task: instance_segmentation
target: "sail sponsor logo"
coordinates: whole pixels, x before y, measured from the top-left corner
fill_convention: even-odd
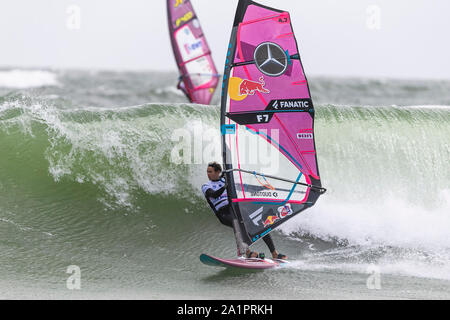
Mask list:
[[[287,52],[279,45],[273,42],[263,42],[255,49],[254,54],[254,58],[255,64],[259,71],[264,74],[271,77],[278,77],[284,74],[288,68],[289,60]]]
[[[258,226],[262,223],[265,228],[272,225],[276,222],[284,218],[293,214],[293,211],[290,204],[288,203],[284,205],[277,208],[277,212],[275,215],[273,210],[271,208],[268,215],[266,214],[264,219],[263,216],[264,207],[259,207],[256,211],[249,215],[249,217],[252,221],[254,225]]]
[[[174,5],[174,6],[176,9],[179,5],[183,4],[183,0],[176,0],[175,4]]]
[[[257,227],[259,224],[259,220],[260,222],[262,218],[262,214],[264,207],[260,207],[260,208],[256,210],[256,211],[249,215],[250,219],[252,219],[252,221]]]
[[[259,79],[259,82],[246,79],[241,82],[239,89],[239,95],[254,95],[256,91],[257,92],[266,93],[270,93],[269,89],[264,88],[265,84],[264,78],[262,75]]]
[[[283,219],[287,216],[291,215],[293,212],[291,207],[289,203],[286,204],[277,208],[277,215],[269,215],[266,219],[264,223],[264,227],[266,227],[270,225],[272,225],[277,221],[281,219]]]
[[[279,217],[282,219],[289,215],[291,215],[293,212],[290,204],[288,203],[283,206],[277,208],[279,209],[277,209]]]
[[[202,40],[199,40],[191,44],[185,44],[184,46],[187,53],[189,54],[193,51],[204,48],[203,47]]]
[[[276,221],[280,219],[277,215],[272,215],[267,217],[264,223],[264,227],[266,227],[270,225],[273,225]]]
[[[311,99],[284,99],[282,100],[272,100],[269,104],[267,108],[267,109],[272,110],[280,110],[278,111],[287,110],[299,110],[303,111],[304,109],[308,109],[312,106]]]
[[[243,79],[236,77],[231,77],[228,84],[228,88],[229,94],[231,99],[237,101],[241,101],[248,97],[249,95],[252,96],[257,92],[264,94],[270,93],[269,89],[265,88],[265,81],[263,76],[260,76],[259,81],[255,81],[247,79]]]
[[[181,25],[182,22],[186,22],[193,18],[193,16],[194,16],[192,11],[189,11],[189,12],[185,14],[185,15],[181,17],[176,20],[176,25],[177,27]]]
[[[272,197],[276,198],[278,197],[278,193],[277,192],[267,191],[256,191],[258,192],[253,192],[251,193],[251,197]]]
[[[301,132],[297,133],[297,139],[302,140],[308,140],[313,139],[313,133],[307,132]]]
[[[262,234],[256,235],[252,238],[253,243],[254,242],[256,241],[260,238],[263,237],[273,229],[269,228],[268,229],[261,233]]]
[[[276,214],[273,209],[270,208],[269,211],[264,214],[264,206],[262,206],[249,215],[249,217],[255,226],[259,226],[263,225],[264,228],[271,226],[278,221],[283,219],[293,214],[293,211],[290,204],[287,203],[277,208]]]

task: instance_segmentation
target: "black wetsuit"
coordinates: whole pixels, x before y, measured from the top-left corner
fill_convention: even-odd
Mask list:
[[[183,77],[181,76],[179,79],[178,86],[177,84],[177,89],[181,90],[185,95],[188,99],[191,104],[193,101],[183,81],[182,80]]]

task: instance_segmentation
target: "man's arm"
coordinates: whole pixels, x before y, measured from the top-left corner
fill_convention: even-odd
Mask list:
[[[222,193],[226,191],[227,185],[227,183],[225,179],[223,181],[225,182],[224,186],[219,189],[215,191],[213,189],[209,188],[209,186],[208,184],[204,184],[202,187],[202,191],[206,197],[218,198]]]
[[[210,188],[206,190],[205,195],[207,197],[217,198],[221,195],[223,194],[226,189],[227,185],[225,185],[219,189],[215,191],[214,191]]]

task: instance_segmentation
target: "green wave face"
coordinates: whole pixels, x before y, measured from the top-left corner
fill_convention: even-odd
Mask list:
[[[136,194],[142,193],[150,195],[171,195],[183,199],[190,199],[199,196],[197,188],[207,162],[221,159],[218,118],[219,112],[218,107],[210,106],[155,104],[116,109],[97,108],[61,110],[53,106],[29,100],[21,100],[14,103],[4,103],[0,115],[0,147],[3,151],[0,173],[18,185],[27,186],[31,192],[42,190],[44,181],[50,190],[60,183],[89,186],[97,190],[96,194],[105,205],[132,208]],[[348,107],[325,105],[317,107],[315,131],[321,177],[330,191],[330,196],[349,201],[365,200],[376,201],[390,195],[396,195],[414,203],[436,206],[440,192],[448,187],[450,173],[446,168],[449,157],[450,112],[449,108],[361,107]],[[188,146],[189,154],[183,154],[184,146]]]

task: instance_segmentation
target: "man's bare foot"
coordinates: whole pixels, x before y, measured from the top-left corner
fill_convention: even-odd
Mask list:
[[[246,253],[247,258],[258,258],[259,256],[260,255],[256,252],[254,252],[249,249],[248,249]]]
[[[286,260],[288,257],[287,256],[283,254],[280,254],[276,251],[278,250],[276,250],[272,252],[272,255],[273,259],[277,259]]]

